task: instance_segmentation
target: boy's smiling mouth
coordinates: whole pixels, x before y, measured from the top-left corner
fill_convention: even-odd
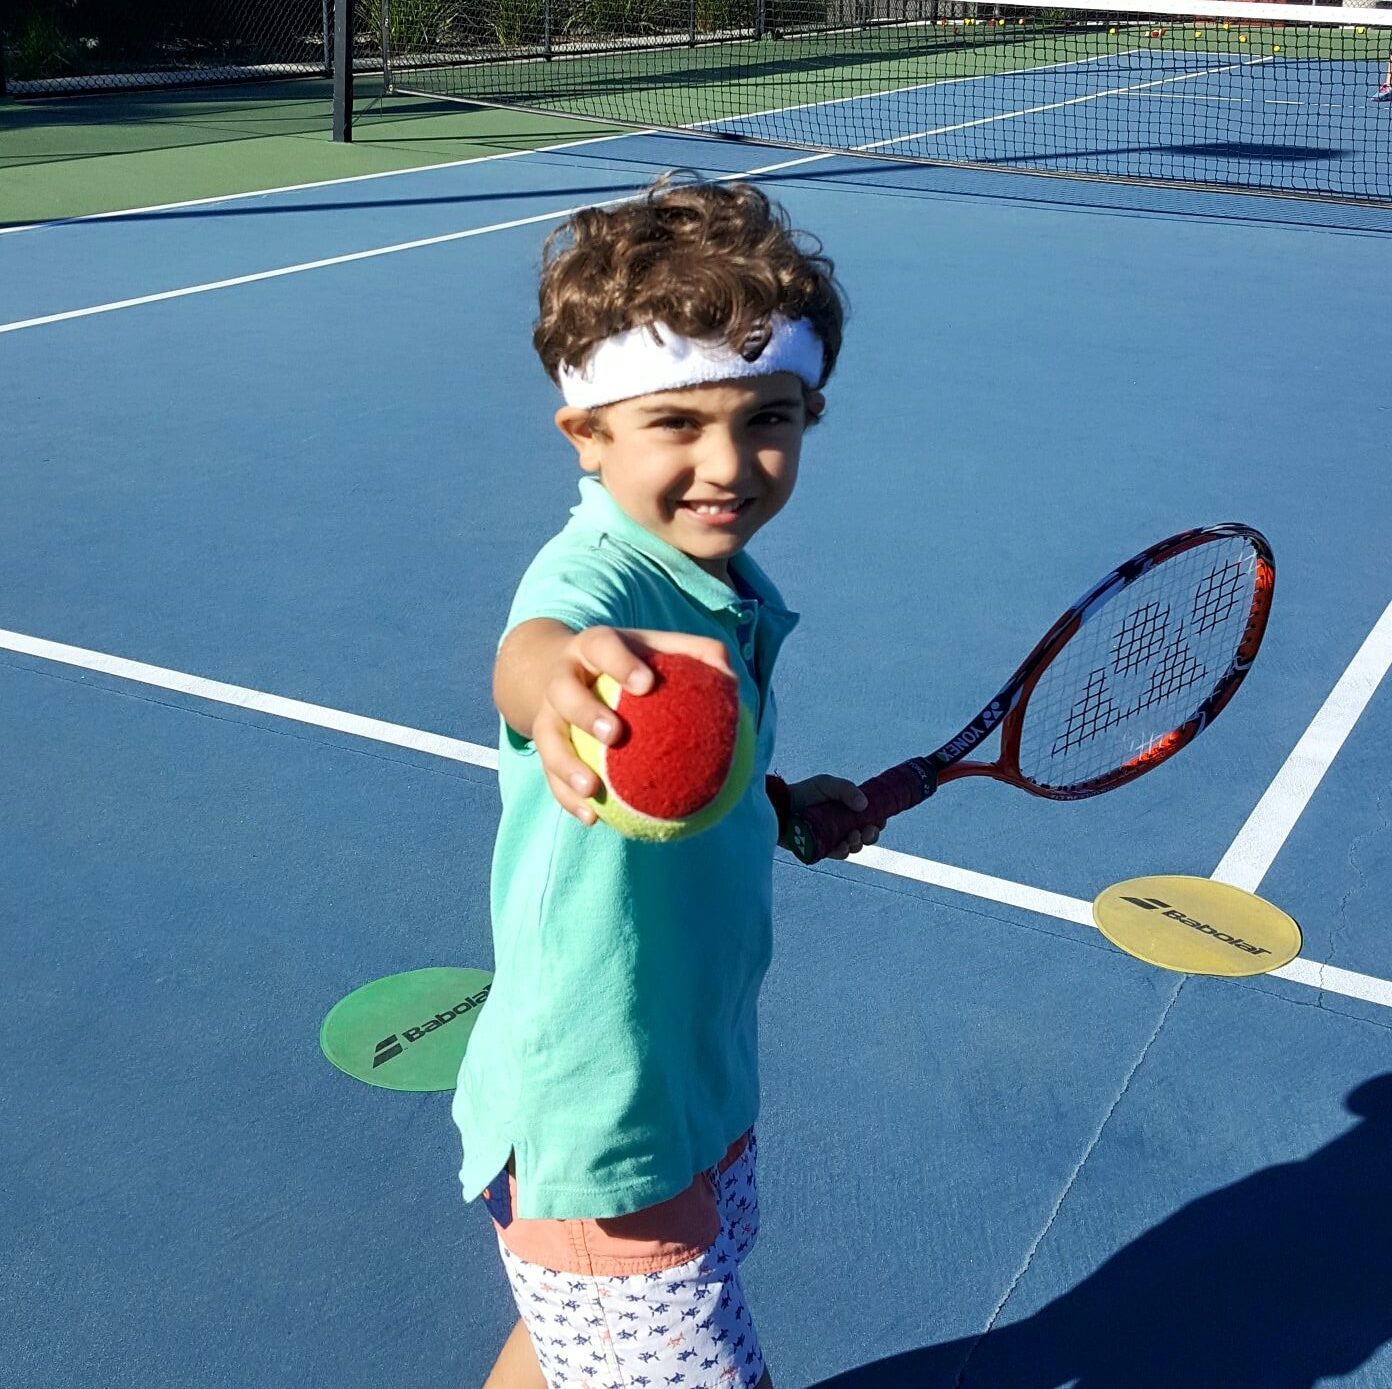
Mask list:
[[[678,510],[684,511],[706,524],[718,524],[733,520],[746,508],[750,505],[753,499],[748,497],[724,499],[684,499],[678,502]]]

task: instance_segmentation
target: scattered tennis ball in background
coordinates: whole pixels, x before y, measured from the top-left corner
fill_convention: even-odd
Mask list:
[[[739,802],[753,773],[755,749],[755,726],[732,678],[697,658],[671,653],[652,653],[644,658],[656,677],[652,689],[642,696],[630,693],[603,674],[594,685],[596,695],[619,715],[626,732],[617,745],[604,745],[581,728],[571,727],[571,741],[578,755],[599,776],[603,788],[589,803],[601,820],[627,836],[648,841],[670,841],[696,834],[715,824]]]

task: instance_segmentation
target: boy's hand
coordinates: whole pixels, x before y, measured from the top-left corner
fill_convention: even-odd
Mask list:
[[[790,809],[796,813],[812,806],[830,801],[841,802],[854,811],[863,811],[868,802],[856,783],[828,774],[821,774],[788,786]],[[826,857],[843,860],[853,853],[876,842],[882,826],[869,826],[856,831],[829,853]],[[780,840],[780,846],[787,848],[792,847]]]
[[[564,809],[588,826],[597,818],[587,800],[601,789],[598,777],[577,755],[570,741],[570,725],[586,728],[602,744],[613,744],[622,736],[621,721],[594,693],[591,685],[600,674],[606,674],[628,691],[640,695],[651,689],[654,674],[642,658],[649,651],[689,654],[735,678],[725,645],[717,639],[663,631],[595,627],[571,634],[548,654],[540,675],[541,698],[531,722],[531,734],[554,796]]]

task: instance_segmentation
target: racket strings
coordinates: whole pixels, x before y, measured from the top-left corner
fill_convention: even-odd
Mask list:
[[[1114,638],[1112,650],[1112,668],[1118,674],[1128,674],[1148,664],[1163,642],[1168,627],[1170,608],[1168,604],[1146,603],[1133,614],[1128,615]]]
[[[1250,585],[1247,591],[1246,605],[1243,599],[1244,566],[1237,560],[1229,559],[1218,567],[1200,583],[1194,594],[1192,616],[1199,632],[1203,633],[1226,621],[1236,610],[1250,605]]]
[[[1019,754],[1020,772],[1036,784],[1057,788],[1082,785],[1140,761],[1163,757],[1175,744],[1175,731],[1192,718],[1233,668],[1243,640],[1256,591],[1256,552],[1243,536],[1208,542],[1161,561],[1093,612],[1045,670],[1029,698],[1022,725]]]

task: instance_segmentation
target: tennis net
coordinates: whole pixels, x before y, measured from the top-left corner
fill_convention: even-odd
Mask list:
[[[388,91],[560,113],[592,121],[689,132],[815,150],[1081,177],[1251,190],[1372,203],[1392,202],[1392,102],[1376,99],[1391,70],[1392,11],[1324,5],[1172,0],[1164,11],[1141,7],[1143,0],[1113,0],[1105,10],[1068,4],[1039,7],[953,3],[949,0],[457,0],[383,0]]]

